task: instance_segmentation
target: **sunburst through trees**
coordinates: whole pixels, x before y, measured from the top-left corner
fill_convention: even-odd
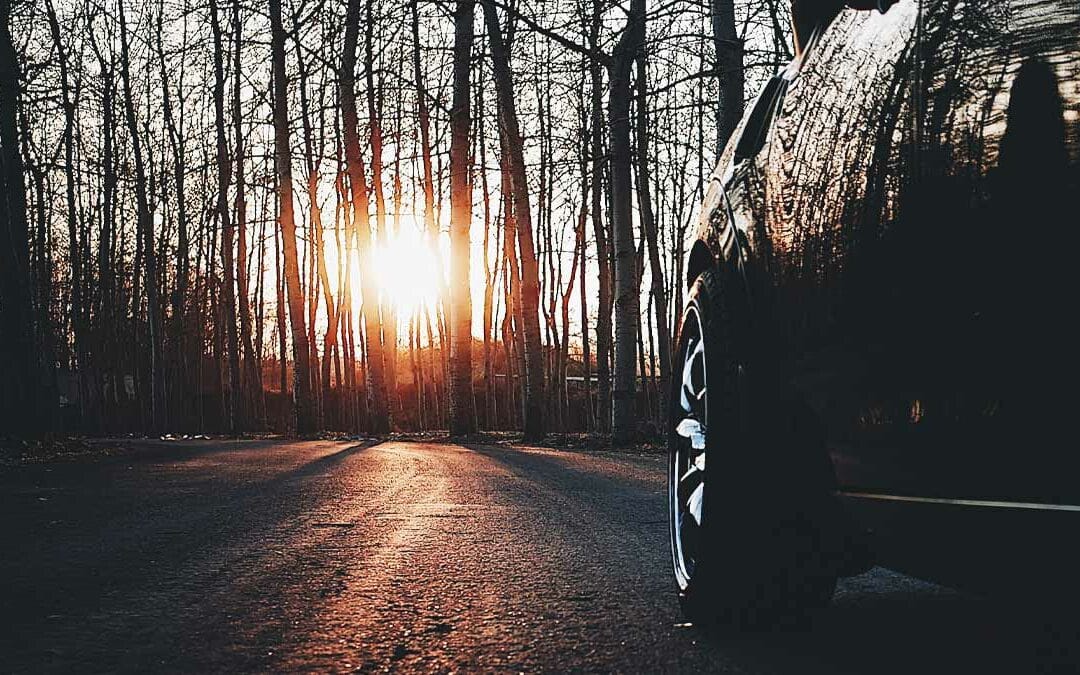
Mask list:
[[[663,4],[558,1],[508,6],[496,0],[431,3],[424,0],[273,0],[264,7],[233,0],[46,0],[3,0],[0,36],[0,144],[4,193],[0,253],[0,345],[10,366],[1,388],[6,433],[361,432],[422,429],[523,430],[531,440],[553,431],[601,431],[623,442],[655,431],[665,397],[674,322],[682,311],[684,250],[721,137],[741,113],[742,97],[790,56],[786,3],[766,0]]]

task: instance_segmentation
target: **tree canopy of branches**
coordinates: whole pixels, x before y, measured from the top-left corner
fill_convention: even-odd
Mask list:
[[[658,430],[666,413],[672,336],[682,309],[683,259],[711,167],[756,88],[791,56],[787,3],[780,0],[628,1],[578,0],[505,3],[501,0],[271,0],[266,6],[233,0],[0,0],[0,346],[9,365],[0,392],[5,434],[27,436],[56,433],[346,432],[520,430],[532,441],[552,432],[609,432],[618,444]]]

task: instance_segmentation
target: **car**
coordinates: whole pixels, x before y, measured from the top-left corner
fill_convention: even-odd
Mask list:
[[[1080,563],[1080,475],[1077,281],[1080,169],[1080,5],[1074,0],[909,0],[874,3],[793,2],[795,60],[765,84],[721,154],[702,205],[700,225],[686,264],[689,291],[676,344],[669,424],[668,496],[672,565],[683,610],[692,618],[746,624],[804,612],[829,603],[838,577],[866,570],[873,563],[961,589],[1031,598],[1075,594]]]

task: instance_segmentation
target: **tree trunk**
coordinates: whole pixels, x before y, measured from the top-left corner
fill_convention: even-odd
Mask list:
[[[558,403],[560,410],[560,420],[563,426],[562,430],[566,431],[569,414],[567,376],[568,372],[570,327],[569,314],[569,309],[577,275],[579,259],[584,256],[585,240],[585,226],[587,218],[587,203],[583,198],[588,189],[587,182],[587,176],[583,170],[582,175],[582,189],[583,201],[580,207],[577,226],[575,230],[575,241],[569,281],[561,300],[561,315],[563,327],[561,348],[556,376],[556,385],[558,389]],[[584,276],[580,281],[584,285]]]
[[[118,6],[121,41],[121,76],[124,88],[125,110],[132,145],[135,173],[135,190],[137,209],[137,221],[145,270],[148,315],[147,320],[148,336],[150,344],[149,364],[150,376],[150,410],[148,430],[153,433],[165,425],[162,362],[162,343],[156,257],[153,228],[147,195],[145,171],[137,121],[134,106],[134,98],[129,71],[130,61],[126,20],[123,1]]]
[[[317,388],[318,416],[321,428],[327,428],[334,420],[332,413],[332,359],[337,343],[339,312],[330,280],[326,258],[326,246],[322,207],[319,196],[320,168],[322,161],[321,142],[318,148],[312,122],[314,115],[309,104],[308,91],[309,66],[305,60],[298,36],[295,41],[299,75],[299,87],[304,148],[304,158],[307,171],[307,196],[310,213],[309,245],[307,252],[309,267],[309,289],[308,326],[313,365],[313,377],[318,376],[313,383]],[[317,353],[315,327],[318,304],[318,291],[321,287],[326,315],[326,327],[323,337],[323,352],[321,362]],[[317,111],[321,121],[323,108],[320,104]]]
[[[218,180],[215,208],[221,231],[222,287],[222,315],[226,337],[225,348],[228,374],[226,400],[227,427],[230,432],[236,433],[245,425],[240,405],[242,399],[235,294],[235,279],[236,269],[233,250],[234,234],[228,202],[228,192],[231,170],[226,134],[224,107],[225,86],[224,63],[225,58],[217,4],[217,0],[211,0],[210,6],[214,56],[214,81],[213,90],[216,138],[216,153]]]
[[[428,343],[428,353],[429,357],[428,370],[431,384],[429,400],[431,401],[432,415],[427,417],[434,422],[431,426],[441,427],[443,420],[440,405],[441,396],[437,372],[437,360],[441,363],[441,357],[436,357],[435,334],[432,326],[431,313],[425,306],[424,313]]]
[[[245,174],[245,151],[241,109],[241,49],[243,30],[240,14],[240,0],[233,0],[232,13],[235,35],[233,50],[233,82],[232,99],[234,128],[235,196],[234,206],[237,241],[236,261],[237,301],[240,323],[240,345],[243,355],[242,384],[242,399],[244,403],[245,423],[248,427],[254,422],[261,426],[265,414],[261,405],[262,394],[261,365],[257,359],[252,336],[252,315],[249,296],[247,237],[247,212]]]
[[[317,344],[316,326],[319,292],[322,283],[316,273],[317,260],[320,256],[320,245],[315,236],[314,220],[318,215],[318,203],[309,201],[311,222],[306,233],[309,244],[304,249],[304,254],[301,260],[301,269],[306,269],[306,278],[302,283],[305,293],[305,304],[307,312],[307,322],[308,340],[312,398],[314,409],[313,415],[316,428],[322,428],[322,411],[320,361]],[[301,118],[305,116],[301,111]]]
[[[628,443],[634,435],[637,417],[635,411],[637,334],[639,319],[639,293],[636,249],[634,239],[632,212],[630,120],[630,76],[633,63],[644,44],[644,0],[632,0],[625,30],[613,52],[610,74],[608,109],[611,140],[611,174],[612,228],[615,252],[615,342],[614,377],[612,397],[612,439],[615,444]]]
[[[516,221],[514,217],[510,183],[510,172],[504,134],[500,133],[500,157],[501,191],[503,195],[503,215],[504,227],[502,261],[505,292],[505,311],[502,326],[502,334],[505,353],[507,426],[512,427],[517,426],[521,411],[518,400],[524,398],[524,382],[516,381],[516,374],[520,372],[518,361],[521,354],[520,278],[516,253]]]
[[[477,88],[478,129],[480,158],[480,172],[484,219],[484,230],[482,251],[484,268],[484,291],[482,315],[483,346],[484,400],[484,425],[486,429],[495,429],[495,393],[492,336],[495,277],[489,256],[491,229],[491,198],[488,181],[485,126],[482,114],[484,110],[483,86]],[[496,250],[498,250],[498,228],[496,228]],[[481,80],[483,71],[481,65]]]
[[[591,352],[589,333],[589,318],[586,282],[587,246],[585,230],[585,220],[580,223],[579,233],[581,250],[579,260],[579,296],[583,377],[584,417],[585,431],[592,431],[595,423],[593,400],[591,388],[592,373]],[[588,165],[584,153],[581,160],[582,186],[582,210],[588,218],[592,205],[589,201],[592,188],[589,181]],[[588,124],[583,121],[583,137],[589,134]],[[592,181],[596,181],[597,177],[595,171],[591,177]]]
[[[710,0],[711,19],[714,45],[716,52],[716,69],[719,79],[719,98],[716,115],[717,135],[716,157],[721,155],[726,144],[742,117],[744,108],[744,85],[743,44],[736,31],[734,8],[734,0]]]
[[[418,123],[420,134],[423,174],[422,181],[425,203],[425,230],[429,237],[437,234],[437,225],[435,217],[435,204],[432,169],[430,131],[430,117],[427,99],[427,94],[420,59],[418,0],[414,0],[410,3],[412,23],[414,77],[416,89]]]
[[[187,329],[185,322],[190,284],[187,197],[185,190],[186,168],[184,164],[185,150],[180,127],[184,109],[179,108],[181,120],[178,124],[173,108],[163,43],[163,2],[159,7],[156,41],[160,68],[163,115],[173,160],[173,175],[177,212],[177,237],[175,289],[172,295],[172,319],[171,330],[173,369],[175,380],[172,385],[174,392],[175,422],[190,424],[188,399],[193,388],[189,364]],[[103,211],[107,213],[111,206],[111,189],[103,185]],[[109,160],[103,159],[103,165],[111,165],[111,133],[106,131],[105,144],[109,146],[105,154],[109,156]],[[99,254],[99,277],[107,267],[105,253]],[[107,293],[112,284],[102,279],[102,293]],[[103,117],[111,117],[112,100],[105,105],[108,112],[103,113]],[[111,229],[103,225],[102,232],[107,241],[106,233]],[[111,123],[106,119],[103,125],[107,130]],[[109,217],[103,214],[102,222],[107,224]],[[111,81],[105,85],[107,91],[111,90]],[[99,58],[104,73],[105,69],[104,60]],[[107,173],[103,183],[109,182]],[[181,74],[180,88],[184,84]]]
[[[659,252],[657,226],[651,198],[650,171],[648,102],[647,91],[647,62],[643,51],[638,60],[638,93],[636,122],[637,129],[638,189],[640,220],[647,242],[653,300],[656,309],[655,314],[658,358],[659,362],[658,410],[660,423],[666,424],[670,373],[670,359],[671,341],[668,330],[666,287],[664,271]]]
[[[344,229],[344,238],[338,237],[339,276],[342,280],[340,297],[341,303],[339,323],[341,327],[346,366],[345,371],[345,391],[344,395],[347,429],[358,431],[358,415],[356,377],[356,364],[352,317],[352,277],[353,235],[352,212],[348,207],[348,195],[345,185],[344,174],[339,149],[338,154],[338,176],[336,184]]]
[[[69,365],[74,373],[79,374],[88,364],[84,363],[84,353],[86,348],[83,323],[84,315],[82,292],[84,282],[82,270],[83,253],[79,244],[76,193],[77,179],[75,175],[74,146],[75,115],[76,103],[72,98],[67,55],[62,41],[59,22],[51,0],[45,2],[47,18],[57,55],[64,122],[63,141],[65,186],[66,220],[68,234],[70,279],[69,294],[70,309],[68,318],[73,345],[73,359]]]
[[[287,348],[286,307],[285,281],[284,276],[285,264],[280,244],[281,238],[280,227],[275,230],[275,263],[277,268],[275,276],[276,282],[276,313],[275,317],[278,335],[279,387],[282,403],[289,392],[287,369]],[[280,411],[282,415],[280,424],[282,432],[288,432],[290,426],[284,406]]]
[[[521,266],[521,314],[523,323],[525,368],[524,434],[527,441],[537,441],[545,435],[543,361],[539,321],[539,267],[533,243],[531,214],[522,140],[518,125],[509,57],[502,39],[501,28],[495,7],[491,0],[483,0],[484,12],[491,50],[499,112],[500,129],[505,139],[504,149],[508,154],[511,192]]]
[[[383,133],[380,116],[381,90],[381,77],[378,85],[379,101],[374,76],[377,65],[374,59],[374,34],[379,24],[373,14],[375,0],[366,0],[366,18],[364,66],[366,82],[366,97],[368,113],[369,142],[371,147],[372,191],[375,197],[376,217],[376,231],[373,242],[383,241],[389,243],[392,235],[387,229],[387,211],[383,185]],[[400,413],[401,406],[397,388],[397,323],[396,310],[391,299],[384,299],[382,305],[383,349],[388,410],[391,420]]]
[[[414,390],[414,400],[416,412],[416,430],[424,430],[424,411],[422,389],[423,391],[422,372],[417,358],[418,344],[418,329],[419,317],[418,313],[409,317],[409,327],[408,340],[411,378]]]
[[[310,204],[313,235],[313,254],[317,256],[318,285],[322,287],[327,324],[323,341],[323,352],[321,364],[321,374],[323,427],[327,428],[334,419],[330,412],[332,398],[331,375],[331,355],[336,346],[337,340],[339,315],[338,306],[333,296],[325,254],[326,247],[324,226],[322,220],[322,211],[318,201],[318,173],[313,167],[308,179],[308,197]],[[313,298],[313,302],[317,302],[317,298]]]
[[[282,24],[281,0],[268,0],[271,26],[271,47],[273,82],[273,120],[275,132],[275,161],[278,184],[279,206],[279,224],[282,234],[285,270],[294,357],[294,408],[296,433],[301,435],[315,432],[314,408],[311,388],[309,348],[304,312],[304,296],[300,281],[294,214],[292,169],[287,102],[287,82],[285,56],[285,31]]]
[[[353,226],[358,242],[358,253],[361,257],[360,273],[363,298],[364,334],[366,348],[367,366],[365,370],[370,430],[375,433],[387,433],[390,427],[387,406],[382,347],[380,337],[377,282],[370,263],[371,242],[372,238],[368,210],[367,187],[357,128],[358,122],[355,95],[355,65],[360,16],[360,0],[349,0],[346,17],[342,60],[339,81],[345,154],[354,211]]]
[[[476,424],[472,390],[471,326],[472,308],[470,281],[470,236],[472,203],[469,176],[469,145],[471,92],[470,77],[474,11],[473,0],[457,0],[454,18],[455,34],[453,53],[453,96],[451,112],[450,181],[451,210],[450,303],[450,415],[449,426],[451,436],[461,436],[475,432]]]
[[[5,198],[0,200],[0,305],[4,312],[4,320],[0,324],[0,352],[6,355],[7,370],[0,386],[0,409],[5,410],[6,433],[18,436],[32,436],[40,432],[45,408],[56,404],[52,401],[42,401],[39,392],[36,351],[32,343],[34,322],[30,278],[29,237],[22,158],[20,153],[17,114],[20,79],[17,55],[10,30],[11,0],[0,0],[0,188]]]
[[[434,254],[436,277],[441,290],[440,298],[449,297],[449,288],[445,281],[442,257],[438,248],[439,226],[439,203],[436,199],[435,181],[432,163],[432,145],[430,129],[430,118],[424,74],[421,67],[418,0],[413,0],[410,4],[412,23],[414,80],[417,90],[417,110],[420,135],[423,173],[423,188],[425,203],[425,237]],[[442,372],[442,382],[446,382],[449,376],[449,368],[444,304],[441,299],[434,309],[439,342],[440,369],[432,369],[433,392],[432,401],[441,410],[436,416],[441,420],[445,408],[445,384],[442,393],[434,384]],[[433,357],[436,352],[432,342],[431,349]]]
[[[257,418],[260,428],[268,428],[268,422],[266,412],[266,393],[263,384],[263,368],[265,353],[263,340],[265,325],[265,303],[266,245],[267,219],[265,215],[267,200],[264,196],[261,208],[256,205],[255,212],[259,214],[259,232],[258,237],[259,247],[255,294],[254,335],[254,343],[256,370],[258,377],[258,387],[256,404]]]
[[[591,202],[592,221],[597,250],[598,286],[598,301],[596,335],[596,369],[598,385],[596,415],[599,431],[604,432],[611,430],[611,384],[610,361],[612,333],[611,247],[607,227],[603,221],[602,210],[602,191],[605,162],[603,131],[604,127],[602,98],[603,70],[602,65],[594,60],[590,65],[590,80],[592,127],[591,151],[592,169]],[[595,50],[599,44],[599,30],[602,13],[598,0],[594,0],[594,15],[590,30],[590,46]]]

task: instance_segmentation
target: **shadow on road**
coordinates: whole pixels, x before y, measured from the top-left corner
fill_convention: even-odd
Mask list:
[[[194,568],[217,555],[231,562],[237,549],[257,549],[304,526],[309,518],[337,495],[318,482],[351,457],[375,445],[378,441],[362,441],[326,452],[319,443],[311,449],[296,441],[145,442],[126,456],[40,464],[11,468],[0,480],[0,541],[19,543],[0,558],[0,621],[30,642],[49,628],[78,617],[99,617],[108,598],[137,599],[164,591],[180,593]],[[5,652],[0,637],[0,656]]]
[[[700,631],[703,642],[723,652],[753,672],[883,674],[972,673],[989,674],[1058,673],[1078,673],[1077,626],[1065,624],[1052,625],[1051,619],[1035,611],[956,592],[877,568],[866,574],[842,582],[833,605],[818,615],[810,625],[794,630],[736,636]]]
[[[877,567],[866,574],[840,581],[834,602],[807,625],[795,629],[736,635],[693,628],[694,649],[713,663],[726,663],[751,673],[937,674],[976,673],[985,674],[1080,673],[1080,628],[1074,618],[1064,621],[1037,608],[1054,604],[1053,597],[1030,597],[1028,607],[1013,606],[1006,602],[962,593]],[[519,474],[557,490],[577,489],[588,495],[591,506],[613,515],[609,522],[625,529],[625,542],[662,538],[635,557],[638,578],[654,579],[675,604],[675,593],[668,582],[669,566],[663,529],[641,530],[641,524],[666,519],[660,479],[638,476],[624,467],[630,460],[615,462],[601,474],[593,464],[576,466],[573,454],[514,452],[482,445],[465,446]],[[611,500],[611,494],[640,494],[636,499]],[[670,627],[644,625],[643,630],[664,630]],[[623,512],[630,505],[634,513]]]
[[[518,474],[542,482],[556,488],[562,488],[568,477],[573,481],[601,485],[605,490],[597,490],[597,494],[601,494],[608,488],[639,491],[643,493],[654,493],[665,488],[665,475],[656,471],[664,465],[656,461],[656,456],[626,454],[615,456],[562,449],[552,450],[544,448],[527,451],[475,443],[465,443],[460,445],[497,463]],[[587,460],[578,464],[574,459]]]
[[[220,443],[165,451],[186,454],[180,463],[149,452],[144,461],[61,463],[16,471],[0,479],[0,541],[20,542],[0,558],[0,670],[151,668],[167,663],[185,670],[273,670],[276,663],[320,672],[339,662],[406,665],[457,664],[465,671],[682,672],[778,674],[1076,673],[1075,635],[1049,629],[1042,615],[956,592],[877,568],[841,583],[834,603],[813,624],[796,630],[733,636],[683,626],[670,576],[663,466],[657,458],[472,446],[417,445],[362,452],[375,443]],[[409,652],[393,645],[410,631]],[[1049,604],[1049,598],[1033,596],[1031,605]]]

